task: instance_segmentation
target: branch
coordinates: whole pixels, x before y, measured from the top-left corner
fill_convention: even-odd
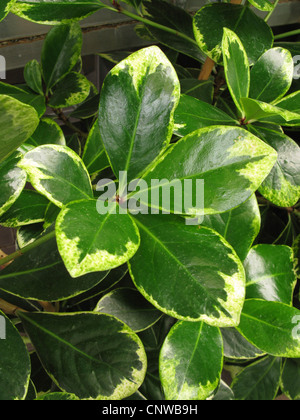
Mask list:
[[[69,119],[62,111],[61,109],[56,109],[52,108],[52,109],[59,119],[69,128],[81,136],[86,139],[88,136],[88,134],[84,132],[74,125]]]
[[[0,260],[0,267],[3,266],[19,257],[44,243],[55,237],[55,231],[53,231],[49,233],[38,239],[32,243],[21,249],[1,259]]]
[[[23,312],[27,312],[27,311],[21,308],[6,301],[2,299],[0,299],[0,308],[5,314],[10,315],[15,315],[16,311],[18,311],[18,310]]]

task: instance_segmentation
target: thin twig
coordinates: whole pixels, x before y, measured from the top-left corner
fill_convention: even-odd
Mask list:
[[[69,119],[63,112],[61,109],[56,109],[52,108],[54,112],[61,121],[69,128],[81,136],[86,139],[88,136],[88,134],[84,132],[74,125]]]
[[[52,313],[56,312],[56,310],[54,306],[49,302],[42,301],[38,301],[38,302],[43,308],[46,312],[54,312]]]
[[[27,311],[21,308],[6,301],[2,299],[0,299],[0,308],[5,314],[10,315],[15,315],[16,311],[18,311],[18,310],[23,312],[27,312]]]

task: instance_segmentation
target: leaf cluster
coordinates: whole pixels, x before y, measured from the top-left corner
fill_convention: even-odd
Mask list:
[[[259,18],[248,4],[208,3],[194,15],[164,1],[129,1],[107,5],[97,0],[13,0],[0,3],[0,20],[10,11],[25,19],[53,26],[45,39],[40,61],[30,61],[24,69],[25,84],[16,87],[0,82],[0,226],[17,229],[17,251],[0,262],[0,400],[120,400],[124,399],[181,400],[273,400],[282,392],[291,399],[300,399],[300,310],[298,281],[300,250],[300,151],[297,139],[300,123],[300,92],[296,83],[293,56],[300,49],[297,43],[274,43],[274,35],[266,21],[275,6],[267,0],[250,0],[251,5],[269,14],[265,20]],[[105,55],[115,65],[106,77],[100,92],[81,72],[82,32],[78,21],[103,8],[136,18],[141,23],[136,32],[153,40],[153,45],[133,53]],[[199,74],[207,57],[214,62],[213,73],[205,80],[199,80]],[[174,201],[178,185],[194,186]],[[224,369],[231,373],[231,386],[221,380]]]

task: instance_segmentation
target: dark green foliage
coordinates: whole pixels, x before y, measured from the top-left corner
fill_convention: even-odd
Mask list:
[[[0,225],[17,229],[18,252],[0,260],[0,387],[0,400],[100,400],[104,399],[227,400],[272,400],[283,393],[290,399],[300,399],[300,314],[299,291],[300,227],[300,151],[297,140],[300,124],[300,91],[293,89],[294,65],[292,56],[300,47],[292,43],[274,44],[272,29],[247,6],[219,2],[207,4],[193,16],[168,2],[131,0],[107,3],[96,0],[14,0],[0,3],[0,21],[10,12],[34,22],[54,25],[45,39],[40,63],[36,60],[29,62],[24,71],[26,85],[16,87],[0,82]],[[135,18],[144,25],[138,32],[155,38],[158,44],[123,56],[122,62],[110,56],[116,65],[107,76],[100,92],[80,73],[82,34],[78,21],[103,8]],[[197,80],[206,56],[215,61],[214,71],[204,80]],[[250,0],[253,6],[269,14],[275,6],[267,0]],[[230,372],[233,380],[229,387],[220,379],[224,369]],[[44,118],[46,106],[51,107],[57,119]],[[75,122],[66,115],[70,106]]]

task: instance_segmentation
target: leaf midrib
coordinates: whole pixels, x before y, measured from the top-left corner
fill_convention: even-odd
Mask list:
[[[69,185],[73,188],[78,191],[83,195],[89,199],[93,199],[93,197],[94,196],[90,195],[81,189],[77,187],[77,186],[67,179],[60,176],[49,171],[45,168],[43,167],[39,167],[41,168],[36,168],[44,174],[49,176],[52,178],[39,178],[38,181],[40,184],[42,180],[58,180],[63,183],[65,183]],[[47,194],[53,197],[53,194],[44,187],[43,187]],[[64,202],[60,201],[62,204],[66,204]]]
[[[138,91],[136,92],[139,97],[140,101],[136,117],[135,124],[132,135],[130,141],[129,150],[124,170],[126,172],[128,172],[133,152],[136,137],[141,115],[143,102],[143,98],[146,87],[147,76],[148,77],[150,73],[150,68],[152,63],[149,63],[145,74],[143,77],[144,80],[140,94],[139,95]]]
[[[243,400],[246,400],[249,395],[251,395],[252,391],[257,387],[259,383],[263,381],[263,380],[268,374],[273,367],[276,361],[276,358],[274,358],[274,359],[270,365],[269,365],[267,370],[264,373],[257,381],[253,386],[253,387],[250,388],[248,393],[243,397]]]
[[[21,271],[8,274],[0,275],[0,282],[1,284],[1,280],[11,278],[32,274],[47,270],[56,266],[62,264],[62,261],[57,261],[52,264],[34,269],[32,269],[25,271]],[[5,272],[4,270],[3,273]]]
[[[201,322],[201,323],[196,341],[190,358],[186,370],[185,368],[184,378],[182,379],[182,383],[179,390],[178,389],[178,394],[179,396],[185,383],[185,380],[187,376],[187,374],[190,368],[192,362],[195,356],[198,346],[200,340],[204,322]]]
[[[219,308],[226,316],[230,316],[231,318],[231,315],[225,308],[221,306],[219,302],[208,290],[204,288],[202,284],[195,279],[195,278],[181,261],[165,246],[163,242],[162,242],[148,229],[140,222],[135,218],[135,221],[139,227],[143,230],[159,245],[160,245],[163,250],[183,269],[192,280],[194,282],[203,290],[206,295],[210,297],[216,308]]]
[[[23,312],[22,314],[22,318],[25,318],[27,321],[40,330],[45,334],[49,335],[50,336],[64,345],[70,348],[77,353],[78,353],[83,357],[99,365],[104,365],[115,371],[120,375],[124,377],[125,375],[117,368],[105,362],[95,358],[84,352],[72,344],[56,334],[27,317]],[[126,379],[134,383],[134,381],[128,378]]]

